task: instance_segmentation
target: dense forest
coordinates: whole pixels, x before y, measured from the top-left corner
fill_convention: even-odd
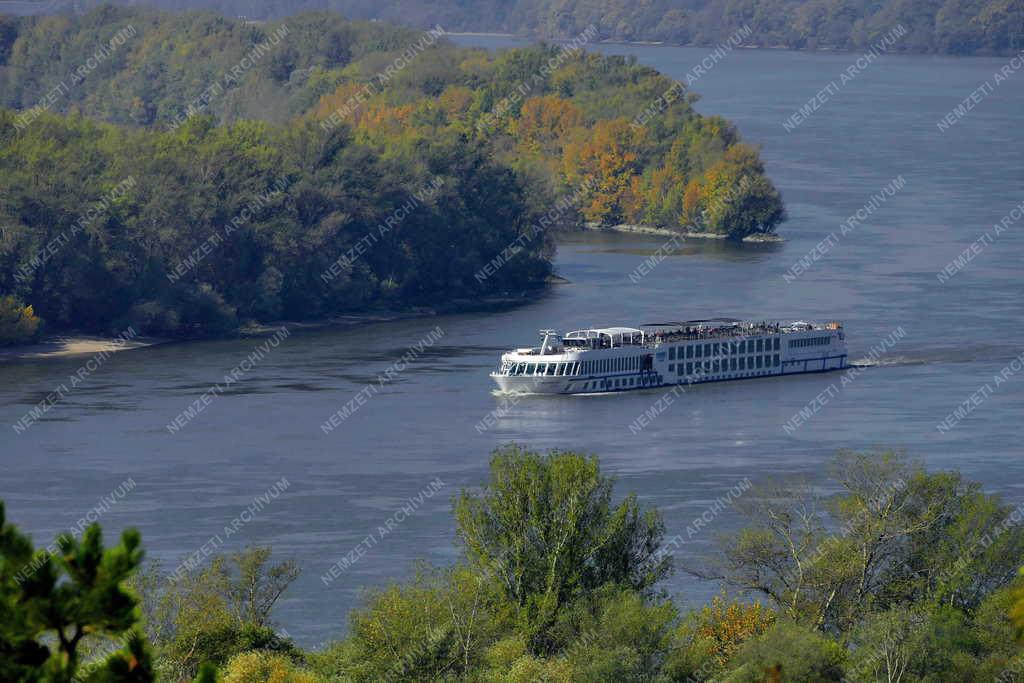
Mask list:
[[[85,15],[6,19],[0,29],[0,102],[14,108],[0,112],[0,289],[54,329],[69,328],[185,336],[227,333],[241,321],[320,318],[378,307],[401,308],[519,293],[543,283],[550,272],[551,228],[587,221],[603,224],[638,223],[739,236],[771,232],[784,217],[781,198],[766,176],[757,149],[745,144],[729,121],[697,114],[686,89],[635,61],[546,46],[500,53],[455,48],[438,37],[372,23],[349,23],[333,15],[304,15],[259,26],[203,13],[176,15],[106,6]]]
[[[371,3],[355,0],[149,0],[153,4],[166,9],[209,8],[233,16],[274,19],[302,10],[329,10],[354,18],[375,18],[424,28],[439,23],[450,31],[479,31],[504,32],[547,38],[571,38],[593,24],[598,30],[599,38],[620,41],[663,41],[675,44],[713,45],[724,42],[745,24],[753,30],[745,43],[752,46],[810,49],[862,50],[900,23],[910,33],[890,49],[897,51],[960,54],[1005,54],[1024,50],[1024,3],[1020,0],[954,0],[918,2],[899,0],[653,0],[637,3],[615,0],[584,2],[577,0],[389,0]],[[94,6],[97,0],[69,0],[52,4],[52,8],[82,9]]]
[[[349,616],[346,636],[306,652],[276,627],[273,608],[302,570],[294,561],[274,557],[272,548],[249,546],[167,573],[157,564],[144,562],[140,534],[128,529],[114,546],[104,547],[99,525],[61,537],[47,550],[39,549],[0,513],[0,676],[5,681],[296,683],[407,681],[466,681],[504,683],[617,681],[758,683],[1024,681],[1024,579],[1017,575],[1024,551],[1021,508],[1013,508],[953,471],[930,472],[897,451],[841,452],[831,462],[829,482],[760,481],[720,496],[677,537],[666,539],[664,518],[631,495],[620,497],[595,458],[561,450],[544,454],[509,445],[493,453],[489,482],[453,497],[453,516],[461,555],[451,567],[420,566],[410,581],[373,589]],[[659,586],[673,569],[713,573],[729,591],[698,610],[679,608]],[[736,533],[715,533],[716,516],[739,513],[746,522]],[[714,540],[711,556],[694,554],[698,536]]]

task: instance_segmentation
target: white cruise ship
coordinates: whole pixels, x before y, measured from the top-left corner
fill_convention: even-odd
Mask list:
[[[729,319],[714,319],[642,325],[638,328],[616,327],[579,330],[561,336],[553,330],[541,330],[542,341],[539,347],[521,348],[502,354],[500,367],[490,375],[504,393],[577,394],[612,392],[664,386],[838,370],[847,368],[847,349],[842,325],[836,321],[823,324],[796,322],[786,325],[764,322],[755,323]]]

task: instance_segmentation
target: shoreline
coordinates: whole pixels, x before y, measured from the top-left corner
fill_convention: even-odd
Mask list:
[[[739,44],[735,49],[776,51],[786,51],[803,54],[849,55],[862,54],[869,46],[862,48],[843,48],[826,46],[814,48],[801,48],[784,45]],[[719,47],[722,43],[675,43],[667,40],[657,41],[632,41],[607,38],[592,42],[596,45],[616,45],[620,46],[713,49]],[[979,52],[965,53],[914,51],[899,51],[886,53],[891,56],[969,58],[991,58],[1000,59],[1012,57],[1018,53],[1014,49],[1005,53],[999,52]],[[534,43],[545,42],[555,44],[570,43],[572,37],[546,37],[530,34],[518,34],[495,32],[445,32],[448,36],[509,38],[530,41]]]
[[[362,313],[332,316],[324,319],[301,321],[247,322],[240,325],[234,334],[220,337],[170,338],[143,336],[124,340],[111,336],[66,332],[47,337],[37,343],[0,349],[0,366],[29,361],[47,361],[148,348],[164,344],[222,339],[260,337],[273,335],[284,326],[290,331],[317,331],[331,329],[342,329],[356,325],[418,319],[445,315],[500,310],[517,306],[532,300],[530,295],[545,292],[549,286],[570,282],[560,276],[552,273],[543,285],[524,290],[520,295],[495,296],[483,299],[460,299],[432,306],[413,306],[408,309],[371,311]]]
[[[591,223],[585,223],[583,229],[600,232],[604,231],[631,234],[637,234],[654,235],[668,237],[680,237],[684,239],[697,239],[728,240],[729,236],[718,233],[694,232],[681,232],[669,229],[650,226],[623,224],[611,226],[598,225]],[[774,233],[772,234],[759,234],[749,235],[735,242],[749,243],[783,243],[786,239]]]

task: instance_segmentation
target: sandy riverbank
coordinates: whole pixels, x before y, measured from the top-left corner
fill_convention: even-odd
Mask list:
[[[89,335],[66,334],[47,338],[35,344],[0,349],[0,362],[65,358],[123,351],[147,347],[172,341],[164,338],[146,337],[135,337],[127,339]]]

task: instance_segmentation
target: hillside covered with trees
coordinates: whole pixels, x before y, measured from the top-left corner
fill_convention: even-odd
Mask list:
[[[375,588],[348,618],[348,634],[314,651],[305,651],[277,629],[273,609],[302,569],[265,547],[247,547],[167,575],[158,564],[144,564],[139,532],[128,529],[117,545],[104,549],[99,526],[58,538],[53,555],[39,548],[0,515],[0,676],[10,681],[47,681],[281,683],[460,681],[506,683],[614,681],[766,683],[849,682],[1021,681],[1024,676],[1024,580],[1017,575],[1024,551],[1020,511],[952,471],[931,472],[894,451],[841,452],[833,459],[829,482],[761,481],[731,501],[748,522],[736,534],[714,534],[712,523],[688,525],[687,536],[714,535],[717,549],[709,559],[695,554],[684,538],[665,539],[663,516],[629,496],[621,497],[595,458],[561,450],[543,454],[508,445],[492,454],[490,480],[480,489],[464,490],[452,500],[460,557],[451,567],[421,567],[410,582]],[[677,566],[691,570],[703,560],[733,592],[699,609],[681,609],[661,591],[659,581]]]
[[[752,46],[803,49],[864,50],[899,23],[910,33],[890,49],[896,51],[960,54],[1009,54],[1024,50],[1024,4],[1019,0],[953,0],[926,2],[847,0],[655,0],[639,3],[614,0],[587,3],[576,0],[393,0],[369,3],[358,0],[299,0],[285,3],[274,0],[150,0],[152,4],[168,9],[207,8],[233,16],[275,19],[298,11],[327,9],[353,18],[375,18],[418,27],[441,25],[450,31],[479,31],[502,32],[545,38],[571,38],[594,24],[600,39],[623,41],[662,41],[674,44],[714,45],[725,41],[744,25],[752,29],[745,43]],[[81,9],[94,6],[97,0],[66,0],[53,7]]]
[[[60,16],[7,19],[0,30],[0,101],[13,108],[0,113],[0,290],[55,327],[187,336],[228,332],[241,321],[320,318],[378,307],[400,308],[518,293],[542,284],[552,268],[550,230],[585,220],[602,224],[637,223],[737,236],[772,232],[784,216],[781,197],[766,176],[757,149],[745,144],[728,120],[695,112],[692,95],[663,75],[626,59],[544,46],[495,54],[450,46],[438,36],[316,14],[258,26],[202,13],[179,15],[106,6],[81,17]],[[110,45],[102,59],[87,62],[96,45]],[[96,64],[82,75],[80,64]]]

